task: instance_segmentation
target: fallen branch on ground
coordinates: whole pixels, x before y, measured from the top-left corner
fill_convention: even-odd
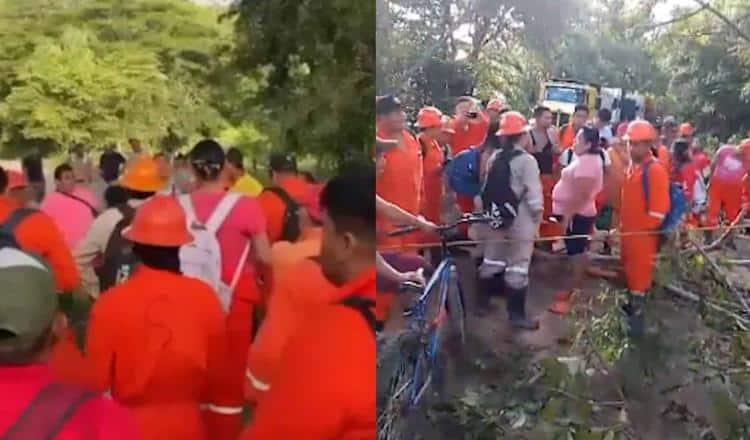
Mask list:
[[[702,296],[696,294],[674,284],[669,284],[664,286],[665,290],[671,293],[694,302],[702,302],[707,306],[730,317],[735,319],[741,328],[746,331],[750,328],[750,320],[738,314],[716,304]]]
[[[750,308],[743,294],[735,287],[733,282],[722,268],[709,256],[707,252],[702,249],[693,240],[689,240],[696,248],[700,252],[703,257],[709,264],[712,269],[719,278],[719,280],[723,282],[735,296],[748,314],[750,315]]]

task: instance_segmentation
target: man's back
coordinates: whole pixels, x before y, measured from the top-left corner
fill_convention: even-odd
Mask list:
[[[80,279],[71,251],[68,247],[61,232],[52,219],[45,213],[39,211],[31,214],[18,224],[14,231],[14,235],[18,243],[23,250],[39,255],[53,270],[56,282],[56,286],[59,292],[71,292],[78,286]],[[0,224],[4,223],[10,218],[11,214],[19,208],[17,204],[6,197],[0,196]]]
[[[88,377],[84,380],[98,390],[111,389],[113,398],[131,407],[144,439],[177,438],[188,440],[206,438],[199,404],[212,402],[224,358],[224,319],[218,300],[212,290],[202,282],[169,272],[155,270],[142,266],[129,280],[104,293],[93,308],[87,344]]]
[[[363,313],[338,303],[352,295],[375,301],[375,272],[373,268],[334,293],[332,301],[308,311],[310,319],[302,323],[289,340],[282,356],[278,371],[272,387],[258,404],[251,427],[241,436],[241,440],[299,439],[314,440],[334,439],[343,440],[362,440],[374,438],[376,429],[375,378],[376,351],[374,330],[369,325]],[[293,417],[279,417],[279,414],[289,414]]]
[[[127,411],[112,401],[101,396],[90,396],[80,403],[53,438],[57,440],[131,440],[139,438],[132,420]],[[19,418],[42,389],[53,383],[51,374],[45,365],[36,365],[0,368],[0,387],[3,391],[3,399],[0,399],[0,436],[6,433],[11,426],[18,422]],[[29,417],[40,417],[40,415],[29,411]],[[38,428],[43,424],[43,418],[36,422]],[[45,415],[49,415],[50,411],[45,411]]]

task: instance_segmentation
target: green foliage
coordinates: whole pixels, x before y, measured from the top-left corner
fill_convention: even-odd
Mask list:
[[[375,49],[375,6],[373,2],[354,2],[349,0],[317,1],[259,1],[248,0],[239,2],[234,6],[235,32],[238,40],[234,53],[234,64],[239,74],[253,76],[263,71],[267,86],[256,95],[243,100],[243,104],[232,117],[239,120],[248,117],[248,110],[254,113],[260,110],[266,116],[272,147],[309,153],[341,163],[351,157],[367,157],[374,130],[373,96]]]
[[[221,53],[231,46],[231,28],[218,22],[218,10],[198,6],[187,0],[108,0],[26,1],[0,0],[0,126],[2,130],[2,150],[5,155],[16,155],[30,148],[38,148],[48,153],[64,149],[79,141],[93,148],[135,137],[158,146],[174,149],[199,136],[213,134],[226,125],[213,100],[218,88],[231,85],[214,81],[215,72],[220,71]]]

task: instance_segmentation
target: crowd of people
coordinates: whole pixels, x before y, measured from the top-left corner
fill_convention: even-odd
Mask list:
[[[0,437],[11,439],[296,439],[374,439],[375,425],[375,175],[361,170],[319,183],[298,169],[294,154],[274,152],[269,159],[269,183],[264,185],[245,170],[243,153],[208,138],[197,143],[187,154],[150,153],[140,141],[130,140],[131,151],[125,156],[112,147],[104,149],[97,171],[83,148],[74,147],[69,161],[54,168],[54,190],[45,194],[45,176],[38,157],[24,158],[22,171],[0,169],[0,282],[7,287],[0,300]],[[91,303],[90,313],[79,313],[81,303]]]
[[[379,274],[395,283],[378,285],[377,319],[381,327],[391,322],[397,282],[414,277],[414,268],[421,267],[429,271],[437,261],[429,250],[435,225],[448,222],[464,212],[484,212],[494,221],[471,226],[464,234],[478,243],[475,248],[478,283],[476,314],[485,316],[494,313],[493,296],[505,296],[510,325],[521,330],[537,330],[539,323],[525,312],[531,261],[534,250],[557,251],[563,244],[569,266],[562,288],[548,308],[552,313],[568,314],[571,300],[580,290],[590,264],[587,258],[591,235],[597,230],[606,232],[603,253],[618,247],[629,300],[623,308],[632,337],[639,337],[644,331],[642,306],[653,281],[655,260],[664,242],[679,227],[709,229],[738,221],[749,196],[750,139],[720,147],[713,158],[701,147],[692,124],[667,117],[654,121],[612,121],[612,112],[603,108],[593,116],[586,105],[578,105],[567,123],[559,128],[553,125],[553,111],[541,105],[533,110],[530,122],[524,114],[512,110],[502,95],[484,104],[472,97],[458,98],[450,118],[434,107],[424,107],[415,114],[416,134],[407,128],[407,116],[399,98],[389,95],[376,98],[378,178],[377,182],[378,204],[389,205],[390,214],[378,211],[379,248],[385,260],[378,267]],[[419,226],[425,233],[390,238],[386,232],[404,223]]]

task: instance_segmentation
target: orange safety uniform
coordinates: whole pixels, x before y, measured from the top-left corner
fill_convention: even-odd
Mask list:
[[[746,174],[750,163],[744,155],[740,158],[735,157],[734,146],[725,145],[718,150],[715,156],[716,165],[710,180],[708,191],[707,226],[717,226],[719,222],[719,215],[723,209],[727,223],[731,223],[737,216],[741,210],[746,186]]]
[[[482,145],[486,137],[489,125],[489,116],[484,112],[478,113],[479,123],[469,123],[463,127],[459,125],[456,119],[451,120],[450,127],[455,132],[451,135],[450,142],[451,154],[454,156],[467,149],[474,146],[478,147]],[[473,212],[474,208],[474,201],[472,197],[460,194],[456,194],[457,203],[462,213]]]
[[[444,152],[438,141],[430,138],[421,133],[418,138],[424,154],[423,161],[423,184],[422,182],[423,193],[421,203],[421,212],[424,217],[430,221],[436,223],[440,223],[442,206],[443,192],[443,168],[445,160]]]
[[[421,206],[421,199],[423,175],[423,164],[420,144],[409,131],[404,130],[398,146],[384,153],[385,163],[384,170],[377,180],[377,194],[385,200],[413,214],[418,214]],[[417,242],[418,238],[417,233],[399,237],[380,237],[379,244],[385,246],[401,246]],[[377,223],[378,232],[386,232],[394,229],[395,225],[380,216]],[[377,133],[379,138],[387,139],[382,133]]]
[[[62,379],[83,384],[101,392],[108,391],[117,402],[129,408],[137,423],[141,439],[231,439],[236,433],[228,433],[223,427],[229,414],[239,417],[240,408],[232,407],[240,390],[231,388],[225,376],[227,342],[223,312],[216,295],[210,287],[200,281],[173,273],[140,266],[130,279],[102,294],[93,307],[87,335],[86,354],[76,369],[71,362],[71,340],[66,347],[56,351],[68,350],[66,364],[56,372]]]
[[[258,197],[258,201],[265,215],[266,221],[266,231],[270,245],[282,239],[282,235],[286,208],[286,204],[275,194],[269,191],[264,191]],[[284,179],[277,185],[281,188],[294,200],[301,204],[306,199],[310,190],[310,185],[303,177],[292,176]]]
[[[253,403],[258,402],[267,391],[272,388],[276,374],[280,369],[281,357],[289,339],[302,324],[312,310],[321,305],[331,301],[335,288],[323,275],[319,263],[310,258],[304,258],[294,263],[274,267],[276,278],[273,290],[268,302],[266,316],[252,345],[249,350],[246,376],[245,397]]]
[[[76,289],[80,282],[80,275],[74,259],[62,233],[52,219],[45,213],[39,211],[29,215],[15,228],[14,235],[21,249],[39,255],[51,268],[54,274],[57,289],[59,293],[70,293]],[[20,208],[17,202],[5,196],[0,196],[0,224],[4,223],[14,211]]]
[[[353,295],[375,301],[375,271],[373,267],[332,294],[331,302],[307,312],[308,318],[290,338],[283,354],[271,388],[257,406],[251,425],[241,436],[241,440],[268,440],[291,439],[320,440],[362,440],[375,438],[376,424],[375,380],[376,364],[375,334],[362,313],[337,303]]]
[[[622,205],[622,189],[626,177],[629,164],[629,160],[626,161],[615,149],[611,148],[607,151],[611,162],[605,183],[606,199],[612,209],[612,219],[611,224],[613,228],[619,227],[619,222]]]
[[[468,123],[462,127],[455,118],[450,122],[450,128],[454,131],[450,138],[451,154],[454,156],[463,151],[473,146],[479,147],[483,144],[486,137],[489,126],[489,116],[484,112],[479,112],[477,116],[478,121],[473,123]]]
[[[657,152],[656,157],[658,161],[663,167],[666,170],[672,170],[671,159],[670,153],[668,149],[665,145],[661,144],[657,148]]]
[[[621,260],[628,288],[633,294],[644,295],[652,284],[655,261],[658,250],[659,234],[650,234],[628,235],[628,233],[638,233],[656,231],[660,226],[670,207],[669,198],[669,182],[668,173],[659,162],[650,158],[646,161],[652,161],[647,178],[649,183],[649,199],[647,204],[645,196],[642,177],[643,165],[634,163],[629,169],[622,187],[622,194],[621,205],[628,208],[620,211],[620,231],[624,234],[621,238]]]

